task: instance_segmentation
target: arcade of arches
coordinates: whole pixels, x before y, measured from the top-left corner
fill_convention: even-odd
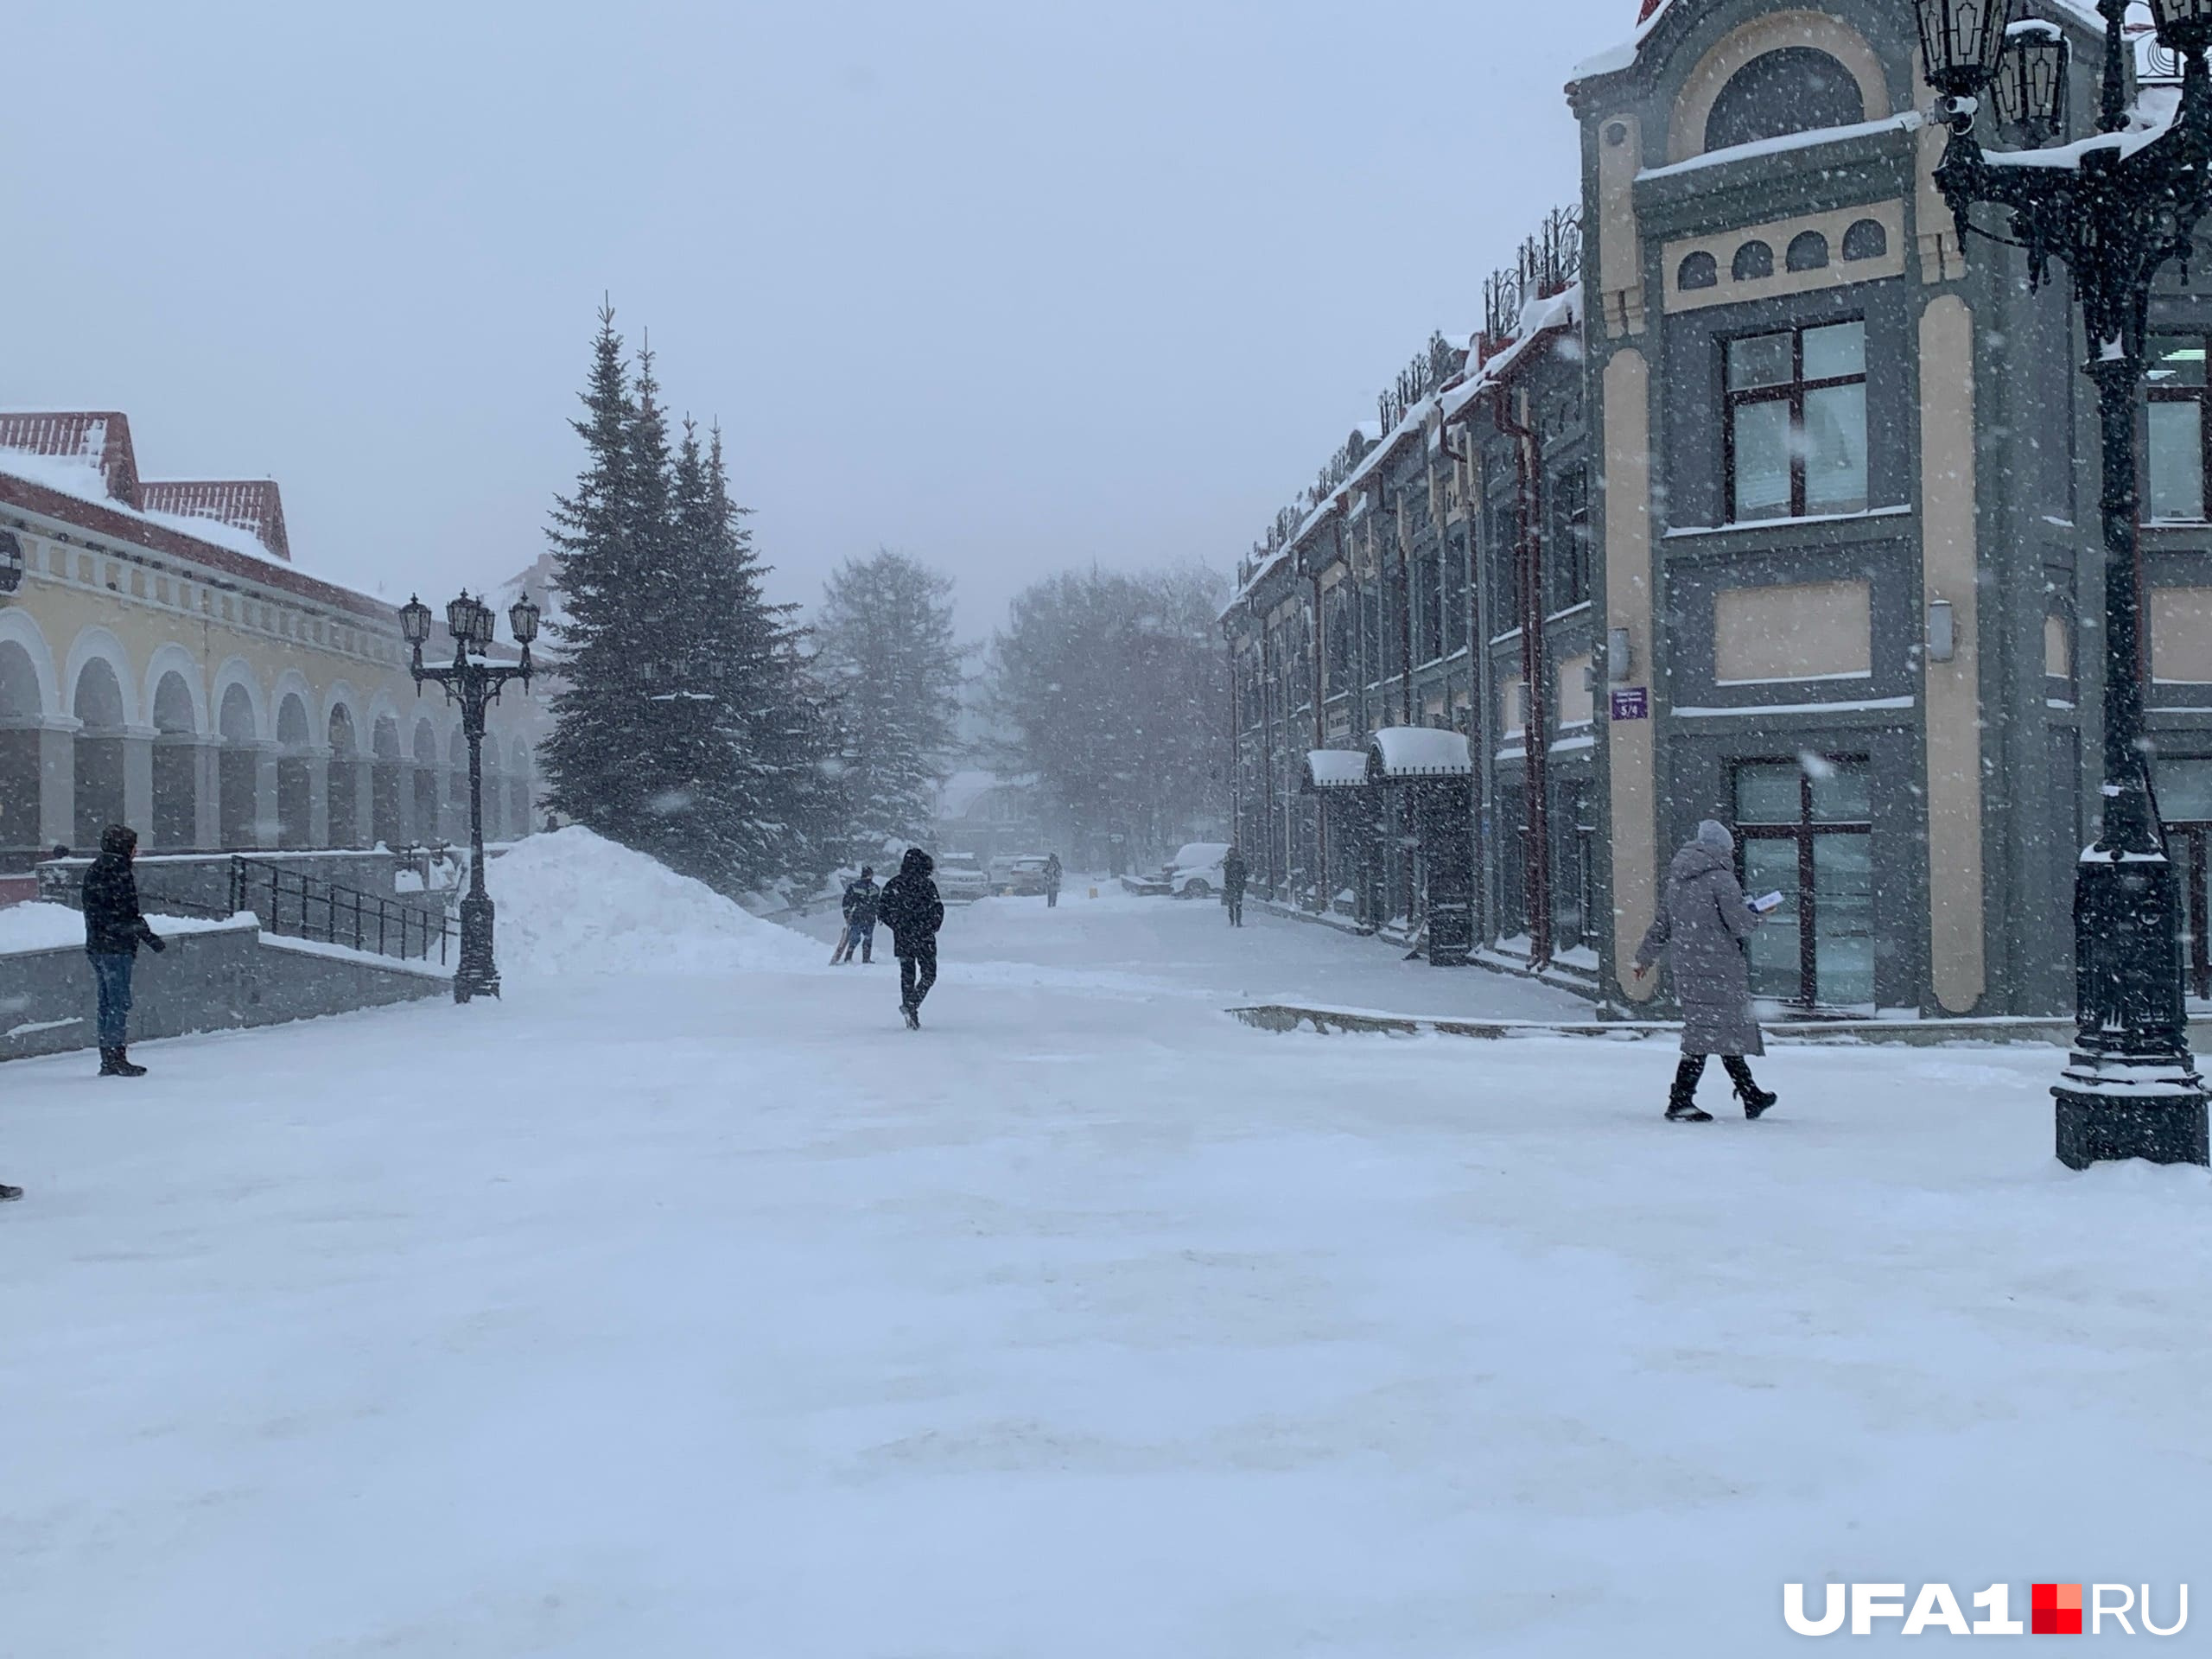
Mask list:
[[[319,687],[296,665],[263,677],[243,655],[230,656],[208,674],[201,660],[172,640],[137,658],[115,631],[97,625],[51,642],[29,609],[0,609],[0,872],[22,869],[59,844],[90,849],[109,823],[133,824],[151,852],[370,847],[467,837],[467,747],[455,711],[435,694],[418,698],[405,678],[378,674],[366,691],[336,676]],[[509,839],[531,832],[535,779],[530,741],[519,721],[496,721],[484,748],[486,839]]]

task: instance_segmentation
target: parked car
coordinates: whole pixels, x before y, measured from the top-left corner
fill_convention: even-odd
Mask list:
[[[993,891],[1000,895],[1032,897],[1043,896],[1046,890],[1047,856],[1039,855],[1003,856],[992,861],[989,870]]]
[[[1221,893],[1226,884],[1222,868],[1230,849],[1228,843],[1190,843],[1182,848],[1166,867],[1167,889],[1174,897],[1185,899],[1206,899]]]
[[[989,896],[992,890],[991,878],[973,856],[949,855],[937,859],[935,878],[941,897],[947,903],[971,903]]]

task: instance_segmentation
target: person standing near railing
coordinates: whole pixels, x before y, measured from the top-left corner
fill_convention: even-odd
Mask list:
[[[137,833],[124,825],[111,825],[102,834],[100,854],[87,868],[81,889],[87,950],[97,986],[100,1077],[143,1077],[147,1070],[130,1062],[127,1053],[127,1020],[132,1003],[132,982],[137,950],[142,943],[159,954],[167,945],[151,929],[142,912],[132,866],[138,842]]]

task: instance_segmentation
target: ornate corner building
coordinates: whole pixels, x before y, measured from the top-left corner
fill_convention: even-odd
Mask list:
[[[1484,960],[1567,978],[1630,1009],[1655,995],[1624,970],[1653,913],[1665,862],[1705,817],[1735,826],[1745,885],[1786,899],[1755,942],[1755,988],[1786,1010],[2050,1015],[2072,1007],[2071,874],[2099,803],[2096,602],[2101,589],[2094,395],[2078,370],[2088,352],[2063,293],[2031,294],[2022,254],[1982,239],[1964,249],[1931,177],[1946,135],[1924,116],[1912,7],[1904,0],[1671,0],[1645,6],[1630,41],[1582,67],[1567,92],[1580,126],[1582,200],[1545,225],[1489,287],[1482,334],[1435,341],[1247,560],[1223,621],[1233,661],[1236,822],[1261,892],[1311,913],[1422,944],[1437,961]],[[2191,994],[2212,998],[2206,858],[2212,826],[2212,531],[2207,503],[2212,289],[2171,275],[2153,302],[2154,359],[2145,404],[2145,594],[2160,805],[2190,901]],[[2074,36],[2075,109],[2093,109],[2101,24],[2072,0],[2024,0],[2024,10]],[[1408,773],[1405,730],[1432,733]]]

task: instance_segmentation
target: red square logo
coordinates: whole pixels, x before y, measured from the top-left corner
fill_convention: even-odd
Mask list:
[[[2031,1630],[2032,1634],[2080,1635],[2084,1633],[2083,1587],[2079,1584],[2037,1584],[2031,1586]]]

